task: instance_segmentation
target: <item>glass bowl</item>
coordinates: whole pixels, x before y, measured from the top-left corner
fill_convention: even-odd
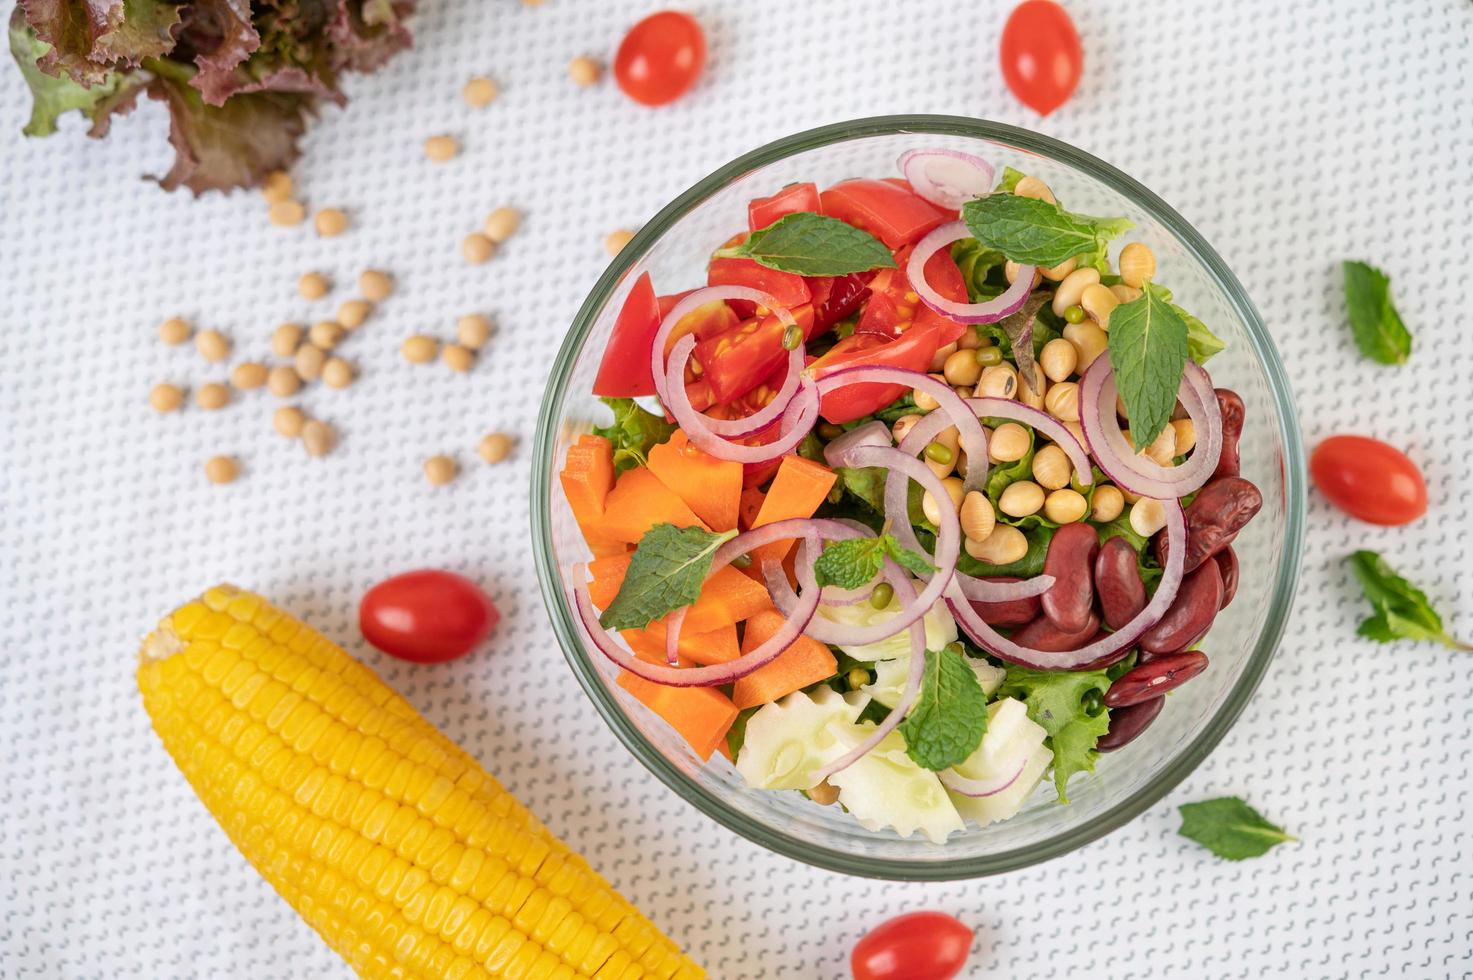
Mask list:
[[[1264,325],[1238,281],[1204,239],[1156,195],[1112,166],[1059,141],[1007,125],[958,117],[890,116],[850,121],[810,130],[761,147],[725,165],[674,199],[643,227],[600,277],[575,318],[551,372],[539,417],[532,468],[532,530],[538,577],[553,626],[574,675],[605,720],[634,755],[680,796],[737,834],[794,859],[850,874],[902,880],[940,880],[977,877],[1025,867],[1071,851],[1117,828],[1163,797],[1213,749],[1245,707],[1277,647],[1295,591],[1305,514],[1304,463],[1300,431],[1285,373]],[[1050,780],[1043,783],[1017,817],[952,836],[944,845],[864,829],[836,806],[820,807],[796,793],[750,790],[723,756],[701,764],[676,733],[611,681],[617,670],[592,647],[573,610],[571,574],[589,555],[556,478],[567,445],[608,414],[589,392],[611,327],[633,280],[647,270],[661,294],[703,286],[709,253],[746,224],[747,202],[794,181],[815,181],[821,186],[852,176],[892,176],[904,149],[934,146],[960,149],[1040,177],[1073,212],[1129,216],[1137,226],[1125,239],[1149,243],[1158,258],[1157,280],[1174,290],[1176,301],[1206,322],[1229,346],[1208,365],[1215,383],[1240,392],[1248,410],[1241,446],[1243,474],[1263,490],[1264,508],[1235,543],[1244,573],[1235,602],[1219,616],[1204,646],[1212,657],[1210,670],[1172,694],[1153,728],[1123,750],[1101,756],[1095,776],[1075,775],[1068,805],[1056,804]]]

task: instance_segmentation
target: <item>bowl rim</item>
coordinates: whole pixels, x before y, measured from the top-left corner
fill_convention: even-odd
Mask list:
[[[816,127],[767,143],[716,169],[663,207],[607,266],[579,309],[554,362],[539,411],[531,467],[531,525],[536,572],[543,599],[565,659],[602,718],[638,760],[683,799],[731,831],[767,849],[806,864],[855,876],[902,881],[942,881],[976,878],[1024,868],[1063,855],[1112,832],[1161,800],[1215,748],[1243,711],[1268,668],[1285,629],[1297,589],[1305,522],[1305,459],[1297,413],[1283,364],[1262,320],[1239,281],[1208,242],[1168,204],[1136,180],[1094,156],[1054,138],[1003,123],[949,115],[903,114],[860,118]],[[1264,370],[1278,411],[1285,496],[1284,543],[1268,613],[1257,643],[1223,705],[1196,736],[1148,782],[1093,821],[1032,845],[988,854],[920,862],[850,853],[802,841],[733,809],[686,774],[640,733],[603,683],[578,633],[577,621],[564,596],[554,558],[549,521],[558,420],[569,377],[565,367],[575,359],[603,306],[639,258],[677,221],[730,182],[762,166],[808,150],[867,137],[899,134],[959,136],[993,140],[1073,166],[1127,197],[1167,228],[1210,273],[1245,323],[1249,342]]]

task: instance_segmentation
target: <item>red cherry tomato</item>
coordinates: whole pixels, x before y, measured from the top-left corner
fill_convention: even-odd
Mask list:
[[[675,11],[662,11],[639,21],[625,36],[618,49],[614,64],[614,73],[619,86],[631,99],[648,106],[664,105],[681,96],[694,85],[703,69],[705,58],[705,40],[700,26],[690,15]]]
[[[1388,444],[1362,436],[1340,435],[1327,438],[1318,445],[1311,456],[1309,467],[1312,478],[1319,490],[1334,506],[1363,521],[1383,525],[1404,525],[1423,515],[1427,508],[1427,492],[1422,474],[1407,456]]]
[[[491,600],[474,581],[453,573],[435,570],[418,570],[395,576],[372,587],[361,600],[359,614],[361,632],[370,644],[395,658],[422,663],[440,663],[468,654],[485,639],[499,620],[499,614]]]
[[[855,980],[949,980],[959,974],[969,955],[974,932],[952,917],[940,912],[917,912],[899,916],[884,923],[863,937],[852,951],[851,964]]]
[[[1075,90],[1082,72],[1082,52],[1078,34],[1067,12],[1054,0],[1027,0],[1014,9],[1003,29],[1000,47],[1002,71],[1007,85],[1018,99],[1042,115],[1046,115],[1063,104]]]

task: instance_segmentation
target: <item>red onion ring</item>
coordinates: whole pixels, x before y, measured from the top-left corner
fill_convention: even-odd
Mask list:
[[[1067,455],[1074,467],[1076,477],[1082,485],[1089,486],[1093,481],[1093,472],[1089,455],[1085,447],[1063,423],[1039,409],[1008,399],[993,397],[966,399],[966,404],[980,417],[1005,418],[1028,426],[1043,434],[1056,443]],[[968,462],[970,468],[971,458],[969,454]]]
[[[951,769],[942,770],[937,776],[946,788],[961,795],[976,798],[991,796],[1008,789],[1022,774],[1029,762],[1026,755],[1012,776],[983,780],[970,779],[961,776]]]
[[[1207,482],[1218,464],[1223,442],[1221,411],[1207,373],[1191,360],[1186,363],[1178,395],[1199,434],[1199,443],[1181,466],[1163,466],[1135,451],[1123,434],[1115,411],[1117,388],[1109,357],[1099,357],[1086,372],[1079,385],[1081,425],[1090,448],[1101,468],[1117,484],[1129,492],[1158,499],[1181,497],[1198,489]]]
[[[851,448],[861,445],[877,446],[888,448],[893,444],[890,428],[881,421],[873,420],[846,432],[828,443],[824,451],[825,460],[832,468],[841,465],[834,461],[840,458]]]
[[[1183,511],[1178,500],[1165,499],[1168,550],[1166,564],[1155,594],[1139,614],[1118,630],[1073,651],[1051,652],[1022,647],[998,633],[975,612],[957,583],[953,582],[946,592],[946,601],[959,626],[984,650],[1010,663],[1038,670],[1068,670],[1097,669],[1122,659],[1139,638],[1165,614],[1176,597],[1183,575],[1186,528]]]
[[[665,649],[667,663],[671,666],[678,666],[678,650],[679,634],[689,606],[681,608],[670,614],[667,624],[666,651]]]
[[[960,448],[968,454],[969,466],[965,487],[974,490],[986,481],[987,437],[976,416],[949,385],[926,374],[897,368],[880,366],[858,366],[837,371],[818,380],[817,387],[820,396],[835,389],[858,383],[878,383],[902,385],[926,393],[938,403],[938,411],[944,412],[958,430]],[[970,464],[973,459],[982,461],[982,465],[974,469]]]
[[[1022,307],[1031,292],[1035,268],[1032,264],[1020,266],[1013,282],[1002,295],[982,303],[966,303],[945,298],[936,291],[925,278],[925,264],[933,254],[956,241],[972,236],[963,221],[956,221],[942,225],[929,233],[917,243],[907,263],[905,271],[912,287],[924,303],[934,311],[957,322],[970,324],[995,322],[1015,312]]]
[[[897,165],[914,192],[922,198],[947,210],[957,211],[967,201],[990,194],[993,184],[994,170],[991,164],[981,158],[955,150],[935,148],[909,150],[899,157]]]
[[[665,363],[665,346],[674,328],[686,315],[711,302],[736,299],[749,301],[766,308],[786,326],[796,326],[796,320],[788,309],[779,305],[771,295],[756,289],[738,286],[712,286],[694,290],[675,305],[662,321],[653,341],[651,352],[651,365],[659,398],[663,405],[671,406],[670,391],[673,387],[683,388],[685,360],[690,356],[677,357],[675,349],[671,351],[671,364],[680,363],[680,371],[673,381]],[[787,373],[782,386],[769,404],[751,416],[730,420],[713,419],[702,414],[705,427],[714,434],[729,437],[747,436],[761,431],[782,415],[798,388],[800,373],[804,365],[804,352],[802,343],[790,353]]]
[[[713,421],[693,408],[683,382],[684,367],[695,344],[694,335],[686,335],[678,340],[672,350],[666,379],[669,398],[664,403],[691,443],[704,452],[717,458],[745,463],[766,462],[786,454],[798,446],[814,423],[819,410],[819,399],[812,381],[795,374],[793,378],[799,378],[797,392],[783,408],[781,434],[775,442],[757,446],[744,446],[733,443],[712,431],[708,423]]]
[[[803,634],[819,603],[819,589],[805,589],[793,613],[773,637],[753,651],[727,663],[700,667],[670,667],[641,660],[619,646],[602,627],[583,578],[584,565],[574,569],[576,607],[585,629],[597,648],[616,665],[647,680],[673,687],[716,686],[733,682],[772,661]],[[768,543],[799,537],[817,536],[810,519],[790,519],[769,524],[742,533],[721,545],[715,552],[707,579],[742,554]],[[667,651],[677,649],[683,620],[683,615],[667,623]]]

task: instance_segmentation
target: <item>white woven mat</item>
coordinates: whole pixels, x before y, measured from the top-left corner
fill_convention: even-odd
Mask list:
[[[8,63],[0,76],[0,615],[0,977],[329,977],[348,972],[227,843],[150,734],[131,679],[137,640],[165,610],[216,580],[229,579],[272,595],[379,669],[720,978],[841,978],[852,942],[882,918],[919,907],[946,909],[978,927],[971,976],[1465,976],[1473,974],[1473,659],[1430,647],[1379,647],[1352,637],[1363,607],[1340,558],[1359,545],[1380,549],[1426,588],[1458,632],[1473,633],[1473,356],[1467,245],[1473,221],[1473,6],[1463,0],[1074,1],[1088,66],[1080,92],[1055,116],[1040,122],[1007,95],[996,67],[996,39],[1009,2],[694,2],[711,42],[708,72],[694,95],[658,112],[634,106],[611,85],[577,91],[564,72],[574,54],[606,55],[651,2],[446,0],[424,3],[416,51],[353,86],[350,112],[331,111],[312,132],[297,179],[311,205],[347,207],[356,227],[337,241],[268,226],[256,195],[191,201],[138,180],[167,166],[161,109],[146,105],[101,144],[84,141],[75,122],[45,142],[21,139],[27,96]],[[1292,626],[1261,691],[1216,753],[1168,799],[1111,837],[1042,867],[980,882],[907,886],[844,878],[782,860],[727,833],[676,798],[618,746],[571,678],[544,619],[527,548],[527,452],[492,470],[473,457],[477,438],[493,427],[528,436],[554,349],[602,263],[605,232],[638,224],[681,189],[740,152],[789,132],[843,118],[904,110],[969,114],[1034,126],[1113,161],[1170,200],[1226,256],[1268,320],[1294,379],[1308,439],[1356,430],[1406,446],[1426,471],[1433,507],[1417,527],[1385,531],[1351,523],[1312,497],[1305,574]],[[362,378],[347,392],[312,391],[304,403],[342,428],[341,450],[318,462],[270,432],[270,398],[252,394],[223,412],[154,417],[145,397],[155,381],[220,378],[190,351],[156,343],[156,322],[175,313],[227,332],[239,351],[262,355],[275,322],[324,316],[370,264],[393,270],[401,289],[346,347]],[[427,564],[464,570],[489,584],[506,616],[493,652],[449,667],[409,669],[364,647],[352,626],[358,595],[386,573]],[[1344,328],[1337,261],[1361,256],[1387,268],[1416,343],[1410,367],[1386,370],[1359,359]],[[1176,803],[1241,793],[1303,840],[1253,862],[1226,864],[1177,836]],[[467,376],[403,364],[396,347],[411,330],[448,334],[457,314],[491,313],[500,327],[482,363]],[[503,202],[526,210],[525,231],[484,268],[461,263],[458,240]],[[461,83],[479,71],[503,83],[501,101],[479,113],[459,101]],[[456,453],[465,471],[452,487],[429,489],[419,465],[435,452]],[[460,135],[465,153],[446,167],[425,162],[421,140],[441,130]],[[339,280],[330,304],[299,301],[293,283],[309,267]],[[215,451],[242,458],[238,484],[207,487],[200,466]]]

